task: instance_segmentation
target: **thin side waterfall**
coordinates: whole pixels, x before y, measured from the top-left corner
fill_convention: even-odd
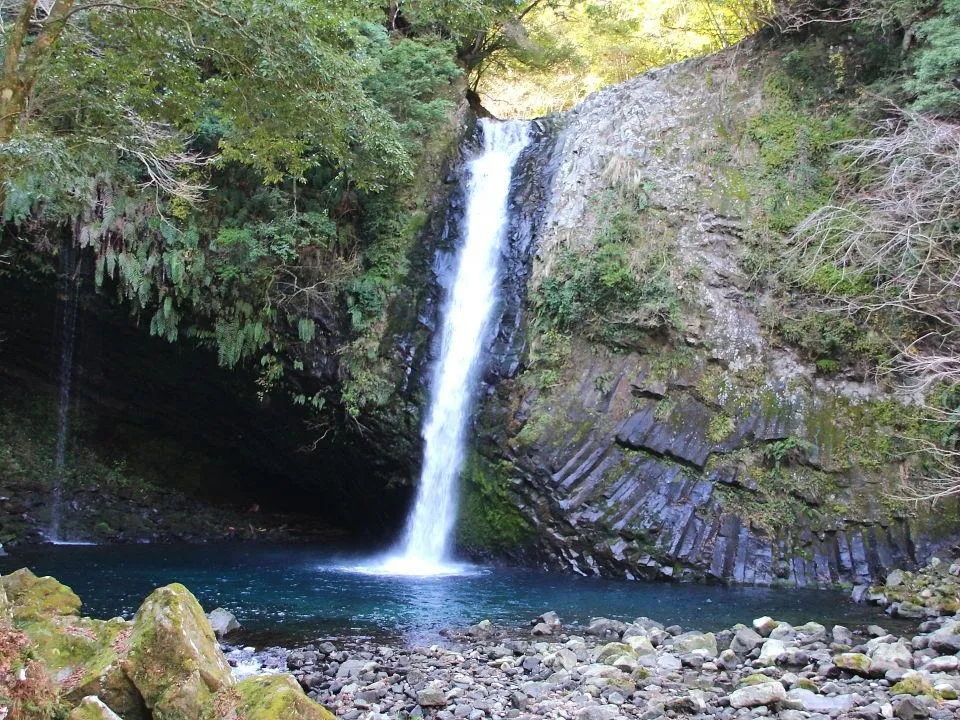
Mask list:
[[[424,459],[415,505],[408,519],[404,537],[395,554],[384,562],[382,570],[398,574],[425,575],[451,572],[449,561],[450,539],[456,521],[458,500],[458,481],[464,458],[465,435],[477,389],[485,343],[489,336],[491,317],[498,301],[500,258],[509,218],[507,204],[514,165],[529,141],[527,122],[480,120],[482,143],[480,153],[468,163],[463,245],[459,253],[455,277],[444,306],[439,355],[433,370],[428,415],[423,431]]]
[[[73,252],[66,247],[62,250],[59,307],[59,332],[60,340],[57,443],[55,450],[53,474],[53,488],[51,506],[51,522],[48,535],[51,542],[58,543],[63,542],[61,535],[62,496],[66,462],[66,451],[69,433],[69,417],[73,372],[74,350],[79,299],[79,280]]]

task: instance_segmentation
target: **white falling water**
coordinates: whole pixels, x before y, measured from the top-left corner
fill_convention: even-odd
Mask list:
[[[428,418],[423,430],[424,460],[414,508],[408,519],[405,535],[395,554],[383,563],[382,571],[398,574],[421,575],[442,574],[457,570],[449,561],[450,537],[456,521],[459,477],[464,457],[465,435],[476,390],[484,346],[490,330],[490,320],[497,302],[499,265],[508,219],[507,203],[514,165],[529,141],[527,123],[481,120],[482,146],[480,153],[468,163],[467,204],[464,222],[464,242],[457,261],[456,274],[443,311],[440,353],[433,373]]]

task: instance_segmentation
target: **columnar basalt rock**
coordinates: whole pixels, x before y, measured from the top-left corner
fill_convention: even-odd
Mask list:
[[[545,565],[591,575],[702,579],[762,584],[824,585],[873,582],[894,568],[920,562],[959,529],[946,515],[918,515],[889,495],[907,471],[908,460],[881,451],[896,432],[890,425],[911,414],[910,398],[862,378],[825,376],[788,343],[766,331],[760,317],[766,309],[742,262],[743,243],[756,212],[730,188],[730,176],[743,177],[758,151],[744,135],[733,152],[730,139],[762,109],[771,54],[748,47],[663,68],[598,92],[554,123],[551,168],[527,291],[526,353],[516,373],[503,377],[485,403],[479,423],[479,453],[505,468],[511,500],[530,525],[526,551]],[[680,292],[675,323],[608,343],[578,327],[553,327],[543,308],[566,302],[554,284],[558,267],[572,255],[587,263],[612,223],[609,202],[627,184],[639,199],[633,246],[662,245]],[[708,159],[719,152],[729,158],[719,165]]]

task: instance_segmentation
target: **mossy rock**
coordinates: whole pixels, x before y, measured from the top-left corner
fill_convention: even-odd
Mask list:
[[[202,716],[202,720],[335,720],[335,716],[321,705],[308,698],[294,678],[288,674],[276,674],[251,677],[221,691],[209,701]]]
[[[611,664],[615,659],[624,655],[634,658],[638,657],[636,652],[628,643],[612,642],[603,646],[599,651],[596,658],[598,663]]]
[[[937,698],[938,694],[931,683],[931,682],[918,673],[905,677],[892,686],[890,692],[894,695],[903,694],[917,696],[924,695]]]
[[[866,677],[869,675],[871,661],[869,657],[861,653],[841,653],[834,658],[834,664],[838,667],[849,672]]]
[[[750,686],[770,682],[773,678],[770,677],[761,673],[754,673],[743,678],[740,683],[740,686]]]
[[[22,568],[0,579],[0,584],[4,588],[7,599],[12,606],[12,615],[15,622],[30,621],[45,617],[78,615],[81,607],[80,598],[67,586],[48,576],[38,577],[27,568]]]
[[[126,653],[128,640],[132,630],[131,623],[116,618],[102,623],[102,632],[97,653],[84,664],[80,673],[74,673],[69,679],[70,687],[64,687],[63,698],[71,704],[81,702],[84,697],[96,695],[126,720],[149,720],[150,716],[142,696],[123,668],[121,658]]]
[[[128,651],[121,661],[121,666],[141,694],[154,720],[195,720],[217,692],[233,684],[230,668],[217,643],[212,629],[198,601],[182,584],[176,583],[157,589],[146,599],[134,618]]]
[[[96,696],[88,696],[83,698],[79,705],[71,711],[68,716],[68,720],[124,720]]]

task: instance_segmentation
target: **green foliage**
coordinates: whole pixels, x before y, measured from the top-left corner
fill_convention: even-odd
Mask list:
[[[435,181],[461,71],[453,42],[422,32],[406,37],[385,31],[383,10],[358,1],[286,0],[275,3],[232,2],[167,4],[146,0],[135,13],[105,5],[75,13],[55,45],[12,140],[0,148],[5,217],[9,230],[0,241],[0,271],[49,275],[57,247],[75,242],[93,259],[96,285],[127,303],[135,316],[148,318],[150,333],[171,341],[192,339],[211,346],[224,366],[259,360],[261,390],[274,386],[317,338],[319,328],[339,324],[363,339],[364,349],[345,365],[379,388],[361,395],[383,397],[382,366],[367,361],[389,303],[408,268],[407,255],[427,213],[430,184]]]
[[[779,469],[782,464],[798,453],[806,453],[812,449],[812,444],[803,438],[793,436],[784,439],[771,442],[766,445],[763,450],[764,457],[770,463],[774,469]]]
[[[833,112],[823,115],[807,110],[786,91],[780,81],[784,76],[777,74],[767,83],[767,99],[763,111],[748,122],[747,135],[757,143],[763,168],[756,181],[762,188],[761,200],[764,219],[774,233],[787,233],[810,213],[829,201],[835,182],[830,172],[831,148],[839,141],[853,136],[855,127],[850,119],[841,112]]]
[[[938,13],[915,26],[917,35],[922,41],[909,62],[914,75],[905,84],[907,90],[915,93],[914,108],[944,116],[957,116],[960,112],[960,90],[957,79],[960,75],[960,0],[941,0]]]
[[[682,325],[680,299],[672,274],[675,264],[671,248],[660,238],[654,237],[645,224],[643,214],[646,210],[651,186],[643,184],[634,192],[623,190],[609,191],[601,198],[595,247],[581,251],[566,250],[560,256],[550,275],[544,279],[537,301],[537,313],[541,321],[566,333],[576,332],[613,346],[633,346],[643,337],[643,333],[668,328],[679,329]]]
[[[516,499],[510,488],[510,476],[513,471],[511,463],[502,459],[495,464],[473,451],[465,464],[462,476],[463,497],[457,529],[459,543],[463,546],[488,550],[508,550],[521,546],[531,531],[516,503]]]

